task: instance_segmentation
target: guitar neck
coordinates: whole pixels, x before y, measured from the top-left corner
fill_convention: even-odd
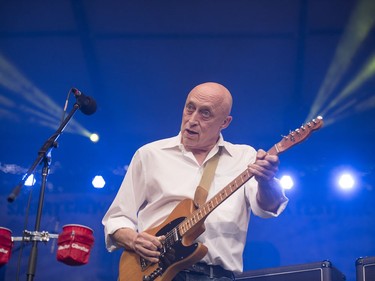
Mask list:
[[[203,220],[214,210],[244,184],[252,178],[253,174],[247,169],[243,172],[208,201],[201,206],[196,210],[192,212],[190,216],[188,217],[177,226],[179,234],[182,236],[193,227]],[[268,154],[273,155],[278,155],[289,149],[291,147],[305,140],[312,132],[321,128],[323,124],[322,117],[318,116],[317,118],[309,122],[305,125],[289,133],[289,136],[283,136],[282,140],[268,150]]]

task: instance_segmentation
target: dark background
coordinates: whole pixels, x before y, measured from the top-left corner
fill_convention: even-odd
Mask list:
[[[355,281],[355,262],[358,257],[375,255],[374,135],[374,42],[374,1],[328,0],[113,1],[85,0],[47,1],[2,0],[0,4],[0,191],[0,226],[10,228],[15,236],[20,236],[23,229],[33,230],[40,186],[40,165],[37,170],[37,180],[31,200],[28,222],[25,228],[26,209],[31,187],[24,187],[15,202],[9,204],[6,199],[35,159],[42,144],[58,127],[66,97],[71,87],[76,87],[96,100],[99,110],[90,117],[78,111],[58,141],[59,147],[52,151],[52,163],[45,196],[41,229],[58,234],[63,225],[73,223],[86,225],[94,230],[95,242],[88,265],[80,267],[70,267],[56,261],[56,240],[40,244],[35,280],[116,280],[119,252],[110,254],[105,250],[101,220],[116,193],[135,150],[147,142],[177,134],[186,94],[197,84],[208,81],[220,82],[229,88],[234,97],[233,122],[224,133],[226,140],[268,149],[284,135],[322,112],[327,125],[302,144],[281,155],[280,175],[289,171],[295,178],[295,188],[286,192],[291,202],[279,219],[265,220],[252,217],[244,259],[245,270],[309,263],[328,259],[351,280]],[[21,255],[20,244],[16,241],[10,262],[0,269],[0,280],[14,280],[20,262],[20,280],[25,278],[30,245],[26,246]],[[355,171],[359,181],[354,192],[340,193],[334,183],[334,176],[342,167]],[[105,189],[92,189],[91,179],[99,173],[106,179]],[[83,132],[97,132],[100,136],[100,142],[92,143]],[[320,92],[324,98],[317,110],[311,110]],[[340,93],[342,98],[327,112],[323,111]],[[338,80],[330,89],[322,87],[326,81]],[[372,62],[366,77],[358,75]],[[74,99],[71,95],[67,112],[72,109]],[[328,72],[332,65],[337,65],[336,71]]]

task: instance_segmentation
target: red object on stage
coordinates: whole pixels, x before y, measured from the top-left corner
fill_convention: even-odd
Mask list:
[[[0,266],[4,265],[9,261],[11,254],[11,252],[13,247],[13,243],[11,235],[12,233],[10,229],[2,227],[0,227]]]
[[[59,234],[58,239],[57,260],[64,263],[68,265],[74,266],[87,264],[89,259],[90,254],[94,241],[93,230],[90,228],[82,225],[74,224],[63,225],[63,230],[61,234]]]

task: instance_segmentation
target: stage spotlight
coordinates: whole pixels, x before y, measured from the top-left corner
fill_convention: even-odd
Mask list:
[[[375,76],[375,57],[374,53],[370,54],[362,67],[358,71],[351,80],[346,79],[347,84],[343,84],[343,80],[348,74],[353,62],[358,54],[361,46],[374,28],[375,22],[375,2],[372,0],[362,0],[357,2],[356,6],[353,10],[347,25],[335,52],[333,59],[308,116],[307,120],[310,120],[319,114],[325,116],[325,126],[333,123],[339,119],[354,113],[353,107],[364,101],[369,103],[372,93],[362,94],[360,97],[358,90]]]
[[[24,184],[26,186],[32,186],[34,185],[36,181],[34,175],[35,174],[32,174],[28,176]]]
[[[339,176],[338,183],[339,187],[343,190],[352,190],[355,186],[355,179],[353,175],[349,173],[344,173]]]
[[[103,188],[105,186],[105,182],[104,178],[100,175],[96,175],[92,181],[92,184],[94,188]]]
[[[285,175],[281,177],[280,180],[281,185],[284,190],[289,190],[293,188],[294,184],[294,182],[291,176],[287,175]]]
[[[63,108],[50,97],[35,85],[25,76],[4,56],[0,52],[0,85],[9,91],[12,97],[7,97],[3,95],[0,95],[0,117],[4,117],[13,121],[26,120],[32,120],[32,122],[49,128],[56,129],[61,123],[61,113],[63,112]],[[65,132],[75,133],[86,136],[91,134],[86,129],[74,119],[72,119],[69,126],[66,127]],[[26,118],[21,114],[27,114]]]
[[[99,141],[99,135],[95,133],[92,133],[90,136],[90,140],[95,143]]]

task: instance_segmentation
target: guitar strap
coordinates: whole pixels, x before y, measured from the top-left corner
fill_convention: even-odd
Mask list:
[[[198,186],[195,192],[194,199],[194,203],[197,208],[198,208],[203,204],[205,203],[208,195],[208,192],[212,183],[217,165],[222,151],[222,147],[220,145],[217,153],[209,160],[207,162],[203,172],[202,177]]]

